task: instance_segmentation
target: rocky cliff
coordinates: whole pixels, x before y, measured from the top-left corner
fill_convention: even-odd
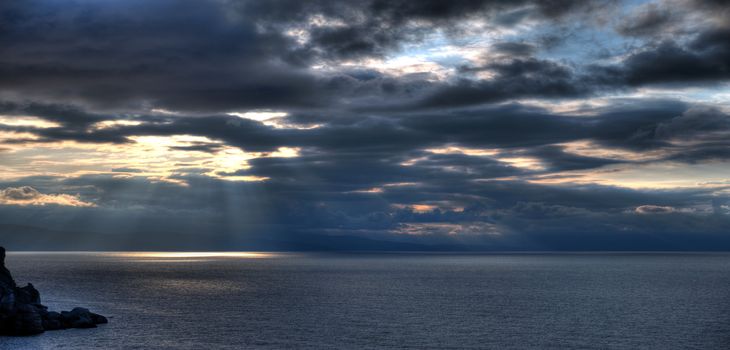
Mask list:
[[[18,287],[10,272],[5,266],[5,249],[0,246],[0,335],[32,335],[42,333],[47,330],[54,330],[72,328],[94,328],[98,324],[107,323],[107,319],[103,316],[91,312],[87,309],[78,307],[70,311],[57,312],[49,311],[47,307],[41,304],[40,292],[30,283],[23,287]]]

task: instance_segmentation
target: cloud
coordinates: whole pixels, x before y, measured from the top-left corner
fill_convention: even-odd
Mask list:
[[[33,206],[55,205],[77,207],[89,207],[96,206],[92,203],[81,200],[78,195],[58,194],[44,194],[32,187],[28,186],[20,187],[8,187],[0,190],[0,204],[4,205]]]
[[[724,139],[730,132],[730,116],[715,108],[707,107],[696,107],[687,110],[679,116],[675,117],[670,120],[658,124],[655,131],[655,137],[662,139],[685,139],[696,138],[701,135],[703,141],[710,141],[714,139],[720,138]]]
[[[655,3],[650,3],[643,6],[639,9],[631,16],[624,19],[620,25],[616,28],[619,33],[628,36],[651,36],[661,34],[661,30],[666,30],[666,27],[672,23],[674,14],[667,8]]]
[[[38,225],[38,238],[58,229],[98,247],[135,242],[148,248],[180,243],[180,247],[329,247],[328,242],[362,242],[370,238],[392,243],[482,249],[574,249],[623,248],[729,247],[727,206],[726,163],[730,156],[727,94],[729,46],[726,5],[716,1],[672,0],[668,2],[488,0],[420,1],[334,1],[330,0],[73,2],[32,0],[24,2],[1,2],[0,63],[0,132],[2,204],[0,225]],[[109,234],[97,240],[89,232]]]
[[[499,158],[530,158],[543,166],[545,172],[588,170],[614,165],[636,164],[639,159],[669,160],[689,163],[726,158],[724,147],[728,116],[718,109],[669,100],[620,100],[610,106],[594,109],[589,116],[564,114],[520,104],[481,107],[472,109],[430,112],[398,112],[387,117],[375,116],[344,117],[325,120],[297,114],[283,118],[285,122],[289,117],[295,123],[317,123],[319,127],[308,129],[272,127],[257,121],[230,116],[138,115],[135,123],[121,123],[101,129],[91,127],[75,131],[77,126],[62,124],[55,128],[6,127],[7,130],[22,131],[36,138],[7,141],[23,144],[48,143],[62,141],[115,143],[115,139],[106,139],[105,134],[126,140],[129,162],[117,161],[113,168],[139,168],[134,156],[150,158],[149,149],[166,144],[168,152],[198,152],[194,159],[200,159],[205,152],[219,164],[234,151],[241,154],[239,160],[244,161],[242,152],[263,152],[258,155],[247,153],[246,160],[264,156],[271,159],[246,161],[252,168],[227,166],[220,171],[239,171],[235,176],[260,176],[270,178],[287,175],[286,171],[270,172],[270,165],[289,163],[288,167],[304,168],[332,164],[333,169],[353,162],[362,164],[374,161],[368,168],[379,169],[381,174],[392,174],[393,178],[416,172],[452,177],[459,172],[444,172],[439,169],[462,169],[472,177],[486,178],[527,174]],[[493,150],[494,156],[444,155],[422,153],[426,150],[451,146]],[[565,144],[584,142],[609,149],[605,153],[597,149],[592,156],[577,153]],[[298,158],[277,160],[276,153],[281,149],[297,149]],[[621,152],[651,152],[652,156],[610,157],[603,154]],[[53,108],[46,107],[50,110],[37,117],[45,119],[47,115],[53,115]],[[194,164],[189,161],[180,168],[188,168]],[[377,135],[377,143],[371,142],[373,135]],[[402,164],[411,164],[405,169]]]
[[[666,248],[663,238],[675,235],[677,240],[717,231],[730,224],[730,218],[721,208],[713,215],[713,206],[720,208],[728,204],[713,196],[711,189],[663,190],[638,190],[596,185],[544,185],[518,181],[474,181],[467,178],[411,175],[417,183],[394,183],[395,178],[385,174],[367,179],[379,173],[378,169],[359,175],[370,164],[362,164],[362,168],[340,169],[341,174],[334,174],[335,168],[313,174],[310,169],[290,166],[290,175],[272,177],[272,181],[258,183],[230,182],[198,175],[180,176],[190,185],[185,187],[138,177],[117,177],[110,174],[61,179],[26,178],[21,181],[49,187],[49,192],[58,192],[62,188],[74,188],[85,197],[94,198],[95,208],[33,205],[8,207],[0,213],[0,222],[25,226],[32,217],[34,225],[50,228],[77,228],[112,235],[108,242],[95,245],[107,247],[121,237],[134,240],[144,247],[176,246],[182,243],[221,249],[222,244],[244,248],[258,246],[265,242],[299,240],[314,234],[322,234],[434,245],[448,245],[465,249],[578,249],[599,246],[613,237],[617,240],[607,247],[632,247],[634,235],[656,235],[657,241],[648,241],[640,247]],[[355,192],[351,189],[379,185],[380,191]],[[321,236],[307,244],[327,243],[327,236]],[[638,211],[663,215],[636,215]],[[184,237],[184,242],[174,239],[169,237]],[[706,237],[704,242],[717,242]]]
[[[595,82],[599,84],[629,87],[664,84],[673,84],[680,86],[694,86],[725,81],[730,77],[730,29],[723,27],[711,27],[699,32],[684,45],[670,39],[662,40],[657,43],[649,43],[644,47],[628,55],[618,64],[610,66],[594,66],[591,70]]]
[[[665,214],[672,213],[677,211],[677,209],[669,206],[644,205],[636,207],[635,212],[639,214]]]
[[[349,76],[353,63],[403,54],[408,46],[426,44],[441,32],[454,39],[464,35],[479,36],[469,27],[476,24],[499,33],[501,26],[494,18],[505,12],[521,11],[527,14],[521,18],[551,25],[567,18],[589,18],[599,10],[616,6],[610,0],[552,2],[524,0],[510,2],[482,0],[408,2],[375,0],[343,3],[335,1],[275,1],[265,4],[249,1],[229,2],[209,1],[180,3],[175,1],[106,3],[82,2],[61,6],[52,1],[36,0],[22,3],[4,3],[0,8],[0,15],[8,19],[0,40],[15,49],[0,53],[0,92],[7,97],[87,105],[100,110],[124,111],[146,109],[216,113],[255,108],[288,109],[313,109],[346,105],[350,102],[368,98],[395,100],[413,94],[423,97],[432,93],[459,96],[440,91],[452,88],[472,95],[464,101],[469,103],[479,91],[486,90],[486,102],[503,100],[512,96],[575,96],[580,87],[571,88],[565,79],[544,74],[533,79],[513,76],[506,83],[515,86],[502,93],[499,85],[486,82],[470,87],[463,82],[454,86],[425,79],[426,74],[411,76],[412,81],[390,77],[365,81]],[[502,44],[494,45],[495,50],[533,52],[526,44]],[[540,63],[550,72],[557,73],[558,62],[544,60]],[[54,27],[52,39],[43,30],[47,27]]]
[[[518,42],[501,42],[493,45],[492,48],[497,52],[509,56],[532,56],[535,52],[537,48],[533,45],[528,43]]]
[[[419,108],[440,108],[480,104],[503,101],[508,99],[538,97],[550,98],[555,97],[576,97],[592,92],[580,86],[580,82],[575,78],[571,69],[561,64],[551,61],[532,58],[519,58],[505,62],[493,63],[480,67],[464,67],[461,71],[488,71],[496,75],[493,79],[475,80],[463,79],[451,84],[439,86],[412,107]]]
[[[453,223],[409,223],[400,225],[394,232],[403,235],[421,235],[444,236],[456,236],[461,237],[473,235],[488,235],[497,236],[502,234],[501,229],[492,223],[486,222],[462,222],[457,224]]]

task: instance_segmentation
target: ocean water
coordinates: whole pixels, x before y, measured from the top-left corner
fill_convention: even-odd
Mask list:
[[[633,253],[535,254],[229,254],[25,253],[11,253],[6,262],[18,283],[32,282],[40,291],[45,304],[58,311],[82,305],[110,317],[110,323],[96,329],[56,331],[28,338],[0,337],[0,349],[602,349],[730,349],[730,254]]]

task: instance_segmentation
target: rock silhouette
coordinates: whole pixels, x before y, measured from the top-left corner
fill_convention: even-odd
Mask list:
[[[0,335],[29,335],[40,334],[47,330],[55,330],[73,328],[94,328],[98,324],[103,324],[108,322],[105,317],[91,312],[87,309],[78,307],[70,311],[57,312],[49,311],[47,307],[42,305],[39,291],[30,283],[24,287],[17,286],[10,272],[5,266],[5,249],[0,246]]]

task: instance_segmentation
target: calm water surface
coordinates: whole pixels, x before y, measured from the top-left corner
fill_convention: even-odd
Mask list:
[[[448,349],[730,349],[730,254],[524,254],[502,255],[429,254],[358,254],[348,255],[298,254],[211,256],[204,254],[150,255],[111,253],[10,253],[7,262],[18,283],[32,282],[41,292],[44,303],[56,311],[82,305],[110,317],[110,324],[95,329],[58,331],[28,338],[0,338],[0,349]]]

